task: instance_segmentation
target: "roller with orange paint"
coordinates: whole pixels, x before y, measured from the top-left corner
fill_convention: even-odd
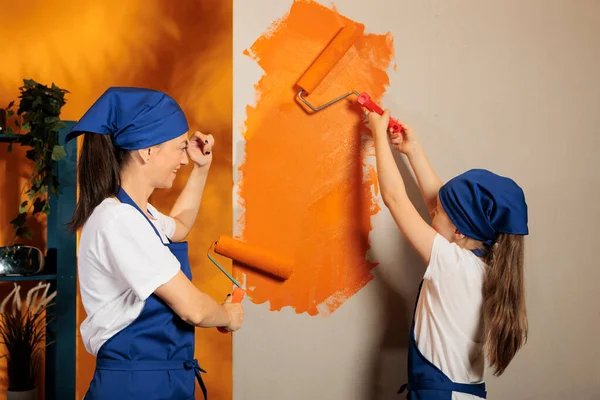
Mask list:
[[[324,104],[318,107],[313,106],[303,95],[312,93],[316,88],[358,39],[362,34],[364,29],[361,25],[352,24],[342,27],[328,45],[305,72],[298,81],[297,84],[300,88],[298,96],[302,102],[315,112],[319,111],[349,96],[354,95],[358,96],[357,103],[372,112],[376,112],[381,115],[383,111],[377,104],[372,101],[370,96],[366,92],[360,93],[354,91],[347,93]],[[390,118],[388,127],[392,133],[402,133],[404,129],[400,123],[394,119]]]
[[[209,249],[207,256],[232,282],[236,287],[233,292],[232,297],[232,302],[237,303],[243,300],[245,293],[240,283],[227,272],[211,255],[211,250],[218,254],[239,262],[249,269],[253,270],[279,280],[285,280],[289,278],[294,270],[291,261],[283,259],[273,255],[266,250],[255,247],[248,244],[225,235],[221,235],[217,241],[213,243]],[[223,328],[219,328],[219,331],[226,333],[229,331]]]

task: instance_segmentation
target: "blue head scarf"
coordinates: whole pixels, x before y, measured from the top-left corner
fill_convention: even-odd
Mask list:
[[[187,132],[189,128],[185,115],[179,105],[170,97],[164,93],[150,89],[123,87],[111,87],[94,103],[73,128],[66,138],[67,142],[85,132],[110,135],[114,145],[126,150],[138,150],[162,143],[180,136]]]
[[[522,189],[512,180],[482,169],[472,169],[454,178],[441,187],[439,193],[440,203],[457,229],[464,235],[483,242],[488,246],[492,244],[500,233],[528,235],[528,225],[527,206]]]

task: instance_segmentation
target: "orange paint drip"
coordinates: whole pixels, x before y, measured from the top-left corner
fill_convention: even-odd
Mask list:
[[[378,191],[375,170],[365,164],[365,154],[373,153],[369,131],[362,122],[362,111],[354,96],[314,114],[305,112],[296,97],[295,83],[342,26],[354,22],[323,6],[309,0],[294,1],[288,14],[278,21],[245,52],[261,66],[265,73],[256,86],[259,96],[256,106],[247,106],[245,161],[241,167],[240,200],[245,208],[242,224],[242,240],[294,261],[294,272],[286,282],[278,282],[250,271],[235,267],[235,275],[242,280],[245,272],[249,297],[256,303],[270,302],[270,310],[279,310],[290,305],[297,313],[330,314],[374,278],[369,271],[377,265],[367,260],[368,235],[372,227],[370,219],[379,209],[375,197]],[[392,35],[365,34],[359,39],[309,97],[314,104],[320,104],[352,90],[365,91],[376,101],[381,98],[389,81],[386,71],[393,56]]]

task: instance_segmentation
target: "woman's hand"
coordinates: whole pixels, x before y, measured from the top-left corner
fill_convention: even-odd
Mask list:
[[[189,143],[187,151],[189,157],[197,166],[202,167],[208,166],[212,163],[213,155],[214,139],[212,135],[206,135],[198,131],[196,131],[189,139]]]
[[[224,328],[230,331],[236,331],[241,328],[243,322],[244,316],[244,311],[241,303],[233,303],[231,294],[230,294],[222,305],[226,310],[229,317],[229,324]]]

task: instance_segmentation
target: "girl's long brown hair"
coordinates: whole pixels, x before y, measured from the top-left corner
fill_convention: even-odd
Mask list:
[[[524,235],[500,234],[495,243],[491,248],[485,260],[488,269],[483,286],[483,321],[484,329],[483,344],[489,364],[494,370],[494,375],[499,376],[503,373],[517,352],[525,343],[527,339],[528,329],[525,300],[524,285]]]
[[[67,227],[73,233],[85,223],[93,211],[104,199],[115,194],[120,185],[120,176],[121,168],[128,157],[129,152],[114,146],[109,135],[89,133],[84,133],[84,138],[79,160],[77,177],[79,186],[79,197],[72,220]]]

